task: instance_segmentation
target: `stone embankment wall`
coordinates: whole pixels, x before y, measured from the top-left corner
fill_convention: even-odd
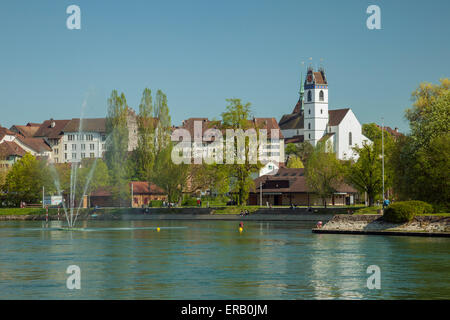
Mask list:
[[[382,219],[382,215],[335,215],[332,219],[323,226],[321,230],[352,231],[393,231],[416,232],[450,232],[450,217],[434,216],[420,216],[416,217],[410,222],[399,224],[386,222]]]

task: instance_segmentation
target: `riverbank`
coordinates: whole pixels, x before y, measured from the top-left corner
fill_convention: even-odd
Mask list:
[[[292,209],[288,208],[254,208],[249,215],[242,216],[235,212],[241,212],[235,208],[149,208],[146,210],[139,208],[103,208],[95,211],[92,209],[81,209],[77,221],[94,220],[230,220],[235,221],[239,220],[258,221],[321,221],[325,222],[330,220],[335,214],[345,212],[347,209],[339,208],[318,208],[310,212],[303,208]],[[19,220],[34,221],[45,221],[47,218],[45,213],[45,209],[36,209],[30,215],[30,211],[24,212],[14,210],[14,214],[8,214],[7,209],[0,209],[0,221],[15,221]],[[49,209],[48,220],[66,220],[65,215],[61,209],[58,218],[57,209]]]
[[[450,216],[435,215],[437,216],[430,215],[416,216],[412,221],[405,223],[390,223],[383,220],[382,215],[334,215],[321,229],[316,228],[312,230],[315,233],[348,234],[380,235],[429,236],[450,237]]]

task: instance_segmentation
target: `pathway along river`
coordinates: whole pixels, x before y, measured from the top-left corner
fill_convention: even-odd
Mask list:
[[[246,222],[242,234],[238,232],[239,223],[235,221],[148,221],[80,221],[78,227],[88,227],[90,231],[66,231],[42,229],[43,223],[36,221],[9,221],[0,223],[0,299],[7,299],[378,299],[450,299],[450,238],[438,238],[311,234],[312,223],[298,222]],[[68,265],[78,265],[81,270],[81,290],[69,290],[66,286]],[[381,270],[381,289],[368,290],[366,269],[371,265],[377,265]],[[49,226],[57,228],[59,222],[52,221]],[[167,230],[163,227],[187,227]]]

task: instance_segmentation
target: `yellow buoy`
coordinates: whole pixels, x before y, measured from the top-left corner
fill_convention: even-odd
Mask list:
[[[243,228],[241,227],[239,227],[239,232],[242,233],[243,232]]]
[[[158,226],[157,228],[157,232],[160,232],[160,228]]]

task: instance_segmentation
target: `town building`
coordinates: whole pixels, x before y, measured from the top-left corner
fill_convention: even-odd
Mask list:
[[[267,134],[267,139],[264,147],[260,152],[258,149],[258,156],[262,156],[266,159],[264,167],[261,170],[261,174],[271,171],[280,166],[280,163],[284,163],[284,137],[275,118],[254,118],[248,121],[248,128],[257,130],[262,129],[266,130]],[[192,158],[198,158],[205,159],[208,155],[208,145],[215,140],[205,141],[205,132],[211,129],[215,129],[220,130],[223,137],[224,142],[226,138],[226,133],[225,129],[222,129],[221,122],[216,120],[210,120],[207,118],[190,118],[183,121],[181,127],[179,127],[188,131],[191,139]],[[225,149],[224,147],[224,156],[223,161],[226,162]]]
[[[274,174],[265,175],[254,179],[254,184],[249,193],[249,205],[265,205],[269,204],[275,206],[287,206],[291,205],[300,206],[313,206],[324,205],[323,200],[311,191],[306,181],[305,172],[303,168],[299,169],[280,167],[278,171]],[[352,205],[358,200],[359,194],[354,188],[342,182],[339,186],[335,186],[336,192],[330,197],[326,199],[326,205]]]
[[[34,134],[34,138],[41,138],[45,140],[47,144],[51,147],[52,151],[51,162],[56,163],[61,163],[65,162],[63,148],[63,130],[66,125],[71,121],[69,120],[58,120],[50,119],[43,122],[38,129]]]
[[[309,66],[305,81],[301,80],[300,97],[291,114],[283,115],[279,122],[279,126],[282,131],[287,143],[300,143],[306,141],[315,146],[320,142],[328,143],[339,159],[344,159],[357,158],[357,154],[352,150],[356,146],[361,146],[365,142],[370,143],[369,139],[363,135],[361,125],[352,110],[348,108],[329,110],[328,101],[328,82],[326,77],[324,68],[319,68],[317,72]]]
[[[151,202],[155,200],[166,201],[168,200],[168,194],[161,188],[155,184],[143,181],[133,181],[128,184],[128,187],[132,196],[132,207],[137,208],[146,207],[150,206]],[[129,206],[129,202],[125,204],[124,199],[115,199],[112,191],[112,187],[100,187],[89,195],[87,205],[91,207],[118,207]]]
[[[62,150],[63,156],[63,162],[77,163],[86,158],[102,158],[106,149],[106,118],[81,119],[81,123],[79,118],[74,118],[67,123],[62,130],[63,136],[62,140],[63,146]]]

